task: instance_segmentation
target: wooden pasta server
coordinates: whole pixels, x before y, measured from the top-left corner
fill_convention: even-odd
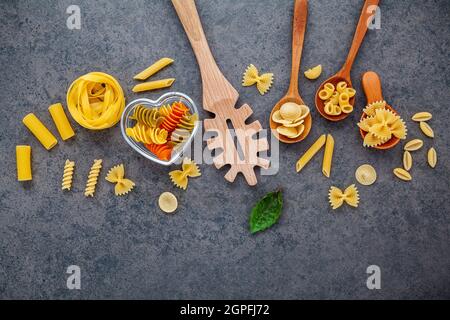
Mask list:
[[[224,178],[229,182],[233,182],[239,172],[243,174],[248,184],[252,186],[257,184],[257,179],[254,171],[256,167],[269,168],[269,160],[259,157],[258,153],[268,150],[269,146],[266,138],[254,139],[255,135],[262,130],[260,122],[256,121],[246,125],[246,121],[253,112],[250,106],[246,104],[237,109],[235,108],[239,95],[235,88],[228,82],[219,69],[211,52],[205,36],[195,4],[194,0],[171,0],[188,37],[198,62],[202,79],[203,91],[203,109],[215,114],[214,118],[204,120],[205,130],[215,132],[216,136],[207,140],[209,150],[220,149],[224,151],[214,157],[214,165],[219,169],[226,165],[231,166]],[[232,134],[236,136],[242,152],[239,154]],[[227,122],[229,119],[234,129],[234,133],[229,130]]]

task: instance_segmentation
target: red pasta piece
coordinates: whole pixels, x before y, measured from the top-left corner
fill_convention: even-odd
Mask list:
[[[168,161],[170,160],[173,147],[168,145],[168,143],[164,143],[166,144],[159,144],[161,145],[155,144],[145,144],[146,148],[158,157],[158,159]]]
[[[172,109],[168,116],[167,116],[161,124],[160,127],[166,130],[170,133],[177,127],[181,120],[181,119],[186,113],[186,112],[190,110],[181,102],[176,102],[172,105]]]

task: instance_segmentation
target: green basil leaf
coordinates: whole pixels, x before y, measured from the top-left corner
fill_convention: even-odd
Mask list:
[[[277,191],[266,194],[261,200],[259,200],[253,208],[251,212],[250,219],[250,232],[253,234],[260,231],[266,230],[278,221],[281,214],[283,200],[281,191]]]

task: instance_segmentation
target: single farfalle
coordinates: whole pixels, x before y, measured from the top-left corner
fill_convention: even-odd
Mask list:
[[[115,183],[115,195],[118,196],[124,195],[131,191],[134,187],[135,183],[129,179],[124,178],[124,166],[125,165],[121,164],[110,169],[106,177],[106,180],[112,183]]]
[[[258,90],[261,95],[264,95],[270,88],[273,82],[273,73],[265,73],[261,75],[259,75],[258,69],[252,64],[250,64],[245,71],[243,75],[243,79],[242,84],[244,86],[251,86],[255,84],[256,84]]]
[[[332,209],[336,209],[342,206],[344,202],[353,207],[358,207],[359,201],[359,193],[356,186],[353,184],[346,188],[344,192],[340,189],[336,187],[332,186],[329,191],[329,201]]]
[[[199,168],[195,162],[188,158],[184,158],[182,165],[182,170],[175,170],[170,172],[169,175],[174,185],[182,189],[186,190],[188,183],[188,178],[191,177],[196,177],[201,176],[201,173]]]
[[[381,100],[372,103],[366,106],[363,110],[364,113],[369,116],[375,116],[375,113],[377,109],[385,109],[387,104],[385,100],[381,101]]]

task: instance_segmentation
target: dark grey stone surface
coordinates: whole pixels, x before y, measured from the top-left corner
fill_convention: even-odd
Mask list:
[[[76,77],[96,69],[116,76],[126,92],[128,102],[138,97],[156,98],[165,91],[137,95],[131,92],[133,74],[164,55],[177,61],[154,78],[177,77],[173,89],[189,94],[200,106],[202,92],[198,67],[187,38],[169,1],[0,1],[1,47],[0,99],[3,111],[0,120],[1,162],[0,209],[0,297],[49,299],[132,298],[174,299],[183,298],[287,298],[292,299],[315,298],[450,298],[449,215],[449,140],[448,131],[450,91],[450,2],[446,0],[424,1],[381,1],[382,29],[369,31],[351,73],[358,93],[356,110],[346,121],[336,124],[325,121],[312,109],[314,126],[306,142],[280,147],[280,169],[278,175],[261,177],[257,187],[249,188],[240,176],[233,185],[223,179],[224,171],[202,164],[202,177],[191,181],[187,191],[174,189],[167,175],[171,168],[155,165],[132,151],[123,140],[118,127],[99,132],[88,131],[75,124],[76,137],[46,152],[20,122],[25,113],[34,112],[56,134],[47,106],[65,100],[66,89]],[[270,109],[287,89],[289,79],[292,1],[239,1],[199,0],[197,5],[210,46],[223,73],[240,92],[241,101],[253,105],[254,117],[267,126]],[[344,62],[363,1],[311,0],[302,69],[321,63],[324,67],[323,75],[316,83],[300,78],[300,92],[311,108],[318,83],[337,71]],[[408,138],[423,138],[427,147],[414,153],[413,182],[406,183],[394,178],[392,168],[401,166],[402,146],[387,152],[364,149],[355,124],[365,103],[359,79],[367,69],[381,74],[385,98],[400,111],[408,126]],[[266,193],[279,187],[284,189],[285,205],[280,223],[264,233],[253,236],[248,233],[248,215],[253,203]],[[377,183],[370,187],[359,186],[361,201],[359,209],[344,207],[334,212],[328,207],[327,194],[330,185],[344,187],[355,182],[353,171],[364,162],[374,165],[378,173]],[[316,158],[301,174],[295,174],[294,166],[297,159],[321,133],[334,134],[336,145],[332,179],[321,176],[320,158]],[[260,96],[255,89],[240,87],[242,73],[249,63],[275,74],[274,86],[266,96]],[[125,165],[127,176],[137,181],[135,190],[125,197],[114,197],[112,185],[103,180],[106,170],[122,161]],[[33,182],[23,184],[16,181],[14,147],[26,143],[33,147]],[[104,158],[104,169],[95,198],[87,200],[83,194],[85,179],[94,158]],[[414,112],[429,110],[435,116],[430,123],[437,133],[434,140],[423,137],[417,124],[409,120]],[[181,206],[175,215],[166,216],[156,206],[158,194],[167,190],[175,192]],[[63,165],[66,158],[77,161],[73,192],[63,193],[59,189]],[[72,264],[80,265],[82,274],[82,290],[66,289],[66,267]],[[382,290],[366,289],[366,267],[372,264],[380,266],[382,273]],[[66,8],[71,4],[80,5],[82,17],[82,30],[68,30]],[[434,171],[426,165],[426,149],[431,146],[436,148],[440,160]]]

